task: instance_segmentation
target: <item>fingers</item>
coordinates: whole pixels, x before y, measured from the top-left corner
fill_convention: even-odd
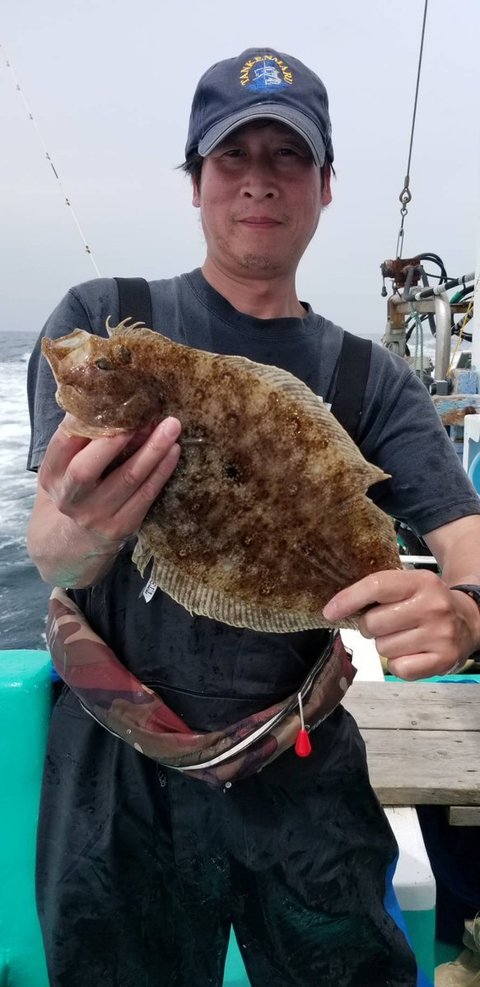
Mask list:
[[[414,629],[420,625],[421,609],[419,613],[419,600],[416,595],[395,603],[372,606],[362,613],[356,620],[359,629],[364,637],[380,639],[387,635],[395,634],[407,628]]]
[[[448,663],[445,659],[440,669],[439,664],[438,655],[434,652],[429,651],[425,652],[409,654],[395,659],[388,659],[388,669],[389,673],[405,680],[409,681],[413,681],[439,674],[445,674],[448,670]]]
[[[163,488],[173,472],[179,460],[181,449],[179,444],[175,443],[168,451],[157,466],[129,497],[127,501],[115,511],[114,519],[118,529],[126,535],[138,530],[149,508]]]
[[[454,674],[462,669],[466,663],[466,658],[459,658],[452,664],[452,654],[443,655],[434,650],[427,650],[418,653],[406,654],[396,658],[388,658],[388,670],[391,674],[403,679],[411,681],[438,675]]]
[[[173,472],[180,455],[180,446],[175,441],[181,430],[179,420],[169,417],[148,434],[140,448],[135,448],[137,441],[146,437],[127,434],[92,440],[76,437],[68,437],[59,430],[51,440],[41,470],[40,482],[61,513],[71,517],[80,527],[105,533],[110,538],[125,538],[138,529],[149,507]],[[137,449],[119,465],[114,465],[119,455]],[[113,463],[114,468],[105,476],[106,472]]]
[[[388,570],[370,575],[337,593],[324,608],[323,613],[326,618],[334,623],[339,620],[379,604],[397,603],[412,596],[412,587],[410,577],[413,572],[404,572],[400,570]]]
[[[375,638],[377,647],[386,657],[393,658],[403,655],[430,650],[434,641],[438,649],[449,650],[455,647],[455,638],[458,632],[456,615],[452,602],[452,595],[441,579],[432,572],[403,572],[401,580],[393,579],[385,592],[379,591],[380,600],[376,605],[372,605],[357,618],[357,624],[363,636]],[[398,592],[399,599],[395,602],[383,602],[382,597],[390,598],[395,588]]]
[[[143,507],[143,517],[147,508],[159,493],[175,467],[180,455],[180,446],[174,441],[180,434],[181,426],[177,419],[169,418],[163,421],[150,435],[143,445],[109,476],[102,486],[102,493],[112,512],[117,514],[127,506],[136,513],[139,507]]]
[[[374,638],[378,652],[388,659],[390,672],[400,677],[412,680],[438,674],[445,674],[463,651],[467,654],[468,647],[463,640],[458,616],[452,599],[454,595],[436,574],[424,570],[390,571],[370,575],[337,594],[324,609],[325,616],[334,623],[357,612],[356,621],[358,628],[365,637]]]
[[[131,438],[131,432],[108,438],[92,440],[84,437],[67,435],[60,427],[51,439],[39,471],[39,482],[56,503],[61,488],[67,491],[71,487],[75,490],[85,482],[90,487],[96,483],[109,464],[127,445]]]

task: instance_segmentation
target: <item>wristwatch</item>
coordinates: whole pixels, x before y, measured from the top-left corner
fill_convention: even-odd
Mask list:
[[[462,592],[471,597],[476,603],[480,611],[480,585],[470,584],[460,584],[449,587],[452,590],[457,590]]]
[[[472,584],[461,584],[449,587],[452,590],[457,590],[462,592],[469,596],[477,605],[480,613],[480,585]],[[472,660],[479,661],[480,659],[480,647],[467,657]]]

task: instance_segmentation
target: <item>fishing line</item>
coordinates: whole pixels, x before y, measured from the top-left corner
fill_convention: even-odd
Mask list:
[[[36,121],[32,113],[25,95],[18,81],[11,62],[6,54],[5,48],[0,42],[0,47],[4,56],[5,64],[11,75],[14,83],[15,88],[20,95],[28,117],[32,123],[39,141],[43,149],[46,159],[50,166],[56,182],[60,189],[63,199],[69,210],[71,216],[83,243],[86,252],[89,256],[97,276],[100,277],[100,272],[96,263],[91,249],[84,235],[76,214],[69,197],[66,193],[58,172],[55,166],[52,158],[44,142],[40,131]]]
[[[411,130],[407,165],[403,188],[399,198],[402,204],[401,212],[401,224],[397,239],[396,256],[398,258],[402,257],[404,234],[404,223],[407,212],[407,207],[410,202],[412,197],[409,186],[410,178],[410,169],[412,154],[419,89],[422,63],[425,32],[428,4],[428,0],[425,0],[418,66]]]

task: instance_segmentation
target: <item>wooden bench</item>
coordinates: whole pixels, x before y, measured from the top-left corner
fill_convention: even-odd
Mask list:
[[[354,683],[342,703],[355,718],[366,745],[371,782],[383,805],[409,806],[420,804],[441,804],[447,807],[450,822],[455,825],[480,825],[480,689],[476,683],[393,683],[374,681],[359,681]]]

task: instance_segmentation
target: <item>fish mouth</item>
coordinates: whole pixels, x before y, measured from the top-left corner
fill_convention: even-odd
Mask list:
[[[135,401],[138,396],[133,392],[122,400],[119,401],[115,395],[110,396],[106,394],[103,395],[103,407],[97,413],[96,418],[99,420],[113,408],[128,410]],[[85,394],[83,384],[67,383],[61,383],[57,393],[57,400],[68,397],[77,396],[83,405],[85,402]]]
[[[41,345],[42,352],[48,361],[55,376],[57,376],[60,370],[69,369],[73,368],[79,360],[79,350],[88,353],[88,349],[91,344],[91,334],[83,330],[76,330],[68,336],[61,337],[57,339],[43,338]]]
[[[73,414],[70,409],[71,405],[71,398],[78,398],[83,405],[83,394],[81,388],[78,387],[72,384],[61,383],[57,389],[56,394],[56,400],[60,407],[68,414]]]
[[[91,338],[89,333],[84,330],[77,330],[62,340],[62,348],[64,348],[68,351],[77,348],[83,344],[85,340]]]
[[[71,334],[52,340],[47,337],[42,341],[42,345],[47,352],[62,354],[63,352],[70,353],[76,349],[83,347],[87,341],[91,340],[91,334],[83,330],[74,330]]]

